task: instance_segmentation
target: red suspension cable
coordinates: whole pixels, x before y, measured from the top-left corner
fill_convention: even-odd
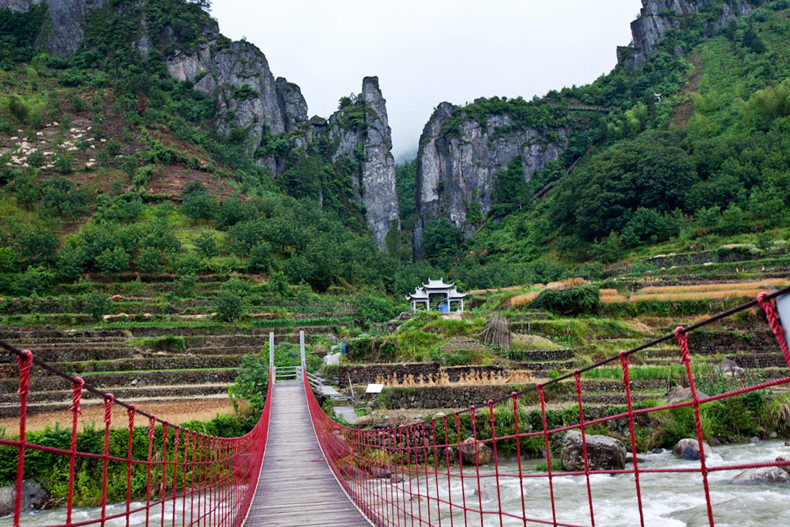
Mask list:
[[[181,513],[181,527],[205,525],[240,527],[252,500],[261,466],[267,438],[271,400],[271,385],[261,418],[252,431],[241,438],[217,438],[203,435],[159,420],[154,416],[140,411],[133,405],[117,401],[112,394],[104,393],[86,384],[83,379],[69,376],[52,366],[37,360],[29,350],[19,350],[0,340],[1,347],[16,355],[19,375],[19,439],[0,438],[0,447],[16,448],[17,456],[13,520],[14,527],[21,525],[23,488],[26,455],[31,449],[68,458],[68,478],[64,524],[50,527],[105,526],[109,521],[123,518],[127,527],[132,524],[132,517],[139,513],[145,515],[145,526],[150,527],[152,510],[160,507],[160,525],[164,526],[166,505],[172,505],[172,527],[176,526],[176,512]],[[31,386],[31,368],[34,364],[67,381],[71,388],[71,432],[68,450],[27,442],[27,407]],[[77,472],[83,461],[101,460],[100,504],[97,517],[75,523],[73,519]],[[82,398],[85,391],[100,395],[104,405],[104,434],[101,454],[79,451],[77,439]],[[125,487],[123,512],[108,515],[109,480],[111,467],[122,467]],[[135,421],[138,414],[148,418],[147,436],[148,447],[146,458],[134,457]],[[122,443],[112,440],[112,411],[117,406],[127,409],[126,438]],[[133,508],[135,473],[146,481],[144,505]],[[157,423],[163,423],[161,448],[157,454]],[[173,469],[172,494],[168,497],[169,465]],[[161,485],[154,481],[154,468],[161,466]],[[121,445],[126,449],[122,455],[113,452]],[[173,437],[172,449],[168,449],[171,433]],[[156,485],[162,494],[156,500]],[[161,454],[161,462],[154,459]]]

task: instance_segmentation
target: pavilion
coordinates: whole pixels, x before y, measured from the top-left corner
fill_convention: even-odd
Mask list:
[[[430,311],[432,298],[440,297],[441,300],[446,300],[446,309],[441,309],[441,303],[438,311],[451,312],[454,302],[458,312],[464,312],[464,300],[468,294],[459,292],[454,284],[448,284],[444,283],[443,279],[437,280],[431,280],[430,278],[428,283],[416,288],[415,292],[405,298],[411,302],[413,312],[418,311],[418,305],[424,304],[426,310]]]

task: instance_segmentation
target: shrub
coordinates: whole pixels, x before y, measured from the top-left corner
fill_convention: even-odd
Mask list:
[[[161,272],[163,267],[161,263],[164,255],[161,250],[154,248],[146,248],[141,251],[138,257],[138,262],[137,267],[140,272],[152,274]]]
[[[71,174],[73,170],[72,161],[72,157],[70,153],[66,152],[62,152],[56,157],[55,162],[55,168],[60,174],[65,175]]]
[[[18,275],[15,288],[17,294],[21,296],[26,296],[37,295],[43,293],[52,286],[54,279],[54,275],[49,269],[42,267],[30,267],[25,273]]]
[[[93,293],[83,296],[83,312],[87,313],[97,320],[101,319],[109,310],[110,304],[109,296],[103,293]]]
[[[221,287],[216,299],[215,307],[217,312],[217,317],[221,320],[228,322],[240,321],[246,315],[247,307],[246,297],[241,294],[238,290],[228,289]]]
[[[544,309],[556,313],[564,315],[572,315],[585,313],[590,314],[596,313],[600,307],[600,294],[598,288],[594,286],[582,286],[570,289],[557,291],[548,289],[541,292],[536,299],[532,302],[531,307],[535,309]]]
[[[195,253],[188,253],[183,255],[175,261],[174,268],[178,274],[194,274],[203,269],[203,264],[200,258]]]
[[[272,248],[270,244],[266,242],[259,242],[250,249],[250,264],[253,269],[260,271],[266,271],[271,264],[272,260]]]
[[[234,383],[228,390],[229,394],[235,405],[240,400],[249,402],[256,410],[260,411],[264,406],[265,397],[267,393],[270,373],[269,368],[269,353],[266,351],[263,352],[244,356]]]
[[[112,139],[107,142],[106,149],[107,153],[111,156],[115,156],[120,154],[122,145],[118,140]]]
[[[274,273],[271,279],[266,285],[266,290],[280,297],[284,297],[289,296],[290,290],[288,281],[284,273],[277,271],[279,272]]]
[[[0,273],[13,272],[17,270],[20,257],[19,253],[12,247],[0,247]]]
[[[115,247],[113,250],[105,249],[100,255],[96,257],[96,263],[98,267],[103,273],[112,274],[123,272],[128,270],[130,257],[128,253],[121,247]]]
[[[388,298],[365,292],[356,295],[353,302],[357,312],[357,316],[360,322],[365,325],[369,325],[375,322],[384,322],[392,319],[397,313],[397,309],[393,302]]]
[[[218,254],[216,241],[214,236],[207,232],[204,232],[197,237],[195,241],[195,245],[200,253],[204,256],[208,258],[214,257]]]
[[[29,165],[38,168],[42,167],[46,163],[46,159],[44,155],[41,151],[37,150],[32,152],[28,155],[27,161]]]
[[[189,273],[181,276],[178,281],[175,290],[178,295],[184,297],[188,297],[193,295],[195,288],[199,281],[197,275],[193,273]]]

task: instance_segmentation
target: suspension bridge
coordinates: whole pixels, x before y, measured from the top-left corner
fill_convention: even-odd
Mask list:
[[[790,462],[779,459],[747,464],[710,464],[704,447],[700,408],[707,404],[763,390],[790,387],[790,352],[780,316],[790,303],[790,289],[781,290],[748,303],[582,369],[513,394],[504,401],[488,401],[462,411],[393,428],[355,429],[338,424],[324,412],[314,392],[321,390],[320,380],[306,369],[303,353],[301,367],[274,368],[274,335],[270,335],[270,378],[266,401],[258,423],[251,432],[240,438],[217,437],[171,424],[115,398],[37,359],[33,353],[0,341],[0,346],[17,358],[19,378],[19,437],[0,437],[0,449],[14,452],[16,459],[14,527],[23,525],[35,516],[22,512],[26,462],[34,451],[61,457],[68,472],[62,519],[52,527],[156,525],[172,527],[303,526],[363,526],[547,525],[569,527],[607,525],[601,518],[595,476],[604,475],[627,478],[631,489],[618,505],[634,521],[629,524],[645,526],[644,501],[651,484],[683,475],[695,477],[697,493],[704,504],[704,524],[715,526],[717,504],[711,482],[717,474],[750,470],[790,469]],[[788,366],[788,376],[749,384],[710,397],[697,392],[689,340],[699,330],[747,311],[762,318],[776,337],[777,350]],[[34,365],[62,378],[72,388],[70,449],[30,443],[25,432],[31,369]],[[695,440],[699,449],[699,461],[679,468],[641,466],[636,438],[657,412],[689,407],[694,417]],[[630,364],[643,353],[668,342],[676,343],[678,359],[684,366],[690,397],[686,401],[654,407],[634,407],[631,391]],[[609,471],[593,465],[586,441],[592,427],[626,419],[632,466]],[[584,405],[585,385],[593,379],[592,371],[611,364],[622,368],[622,387],[627,401],[626,410],[591,418]],[[99,449],[78,450],[78,421],[82,397],[87,391],[102,398],[105,409],[103,442]],[[94,517],[75,516],[75,468],[86,461],[102,467],[101,496]],[[552,461],[552,443],[570,431],[579,431],[583,441],[583,469],[558,471]],[[547,416],[551,394],[559,388],[574,390],[578,401],[578,423],[560,427]],[[568,519],[559,497],[561,485],[570,478],[579,484],[576,505],[582,504],[584,520]],[[522,465],[522,448],[536,441],[546,448],[546,472],[530,470]],[[125,408],[128,443],[110,446],[113,407]],[[125,503],[108,504],[108,474],[125,474],[126,488]],[[525,422],[520,406],[532,404],[539,408],[543,423]],[[136,426],[146,429],[147,449],[134,448]],[[511,413],[512,428],[498,430],[495,414]],[[538,508],[526,487],[535,488],[535,482],[544,492],[543,504]]]

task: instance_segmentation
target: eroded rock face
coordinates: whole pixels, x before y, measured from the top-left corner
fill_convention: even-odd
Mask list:
[[[471,117],[461,122],[459,133],[451,136],[443,135],[445,124],[454,117],[460,109],[448,103],[442,103],[437,108],[425,127],[421,138],[417,161],[416,202],[418,218],[415,225],[414,240],[414,259],[421,259],[423,255],[424,233],[427,224],[439,218],[446,218],[456,227],[462,230],[468,239],[478,226],[467,220],[470,210],[477,202],[484,217],[494,205],[493,194],[496,174],[508,168],[508,164],[519,156],[523,156],[524,181],[528,181],[551,161],[557,160],[567,145],[567,129],[555,130],[560,142],[551,141],[544,133],[531,129],[496,134],[496,129],[512,124],[510,115],[488,116],[485,127]]]
[[[87,15],[91,10],[99,8],[107,4],[109,0],[0,0],[0,8],[10,7],[13,11],[24,12],[29,10],[31,6],[46,2],[48,6],[49,22],[45,24],[45,28],[40,37],[44,40],[40,43],[50,54],[62,57],[72,56],[78,49],[83,39],[83,28]]]
[[[699,12],[711,0],[642,0],[643,7],[639,18],[631,24],[634,52],[632,60],[634,66],[644,64],[670,29],[680,28],[681,21],[677,16],[683,16]],[[713,26],[706,29],[710,34],[723,28],[730,22],[742,16],[749,14],[754,8],[748,0],[734,0],[730,2],[724,2],[721,13],[717,18]]]
[[[377,246],[382,250],[386,249],[386,241],[387,235],[392,227],[399,229],[399,211],[397,197],[395,175],[395,160],[391,153],[392,147],[391,130],[389,126],[385,100],[376,77],[366,77],[363,81],[362,92],[356,97],[354,104],[362,102],[365,108],[364,119],[364,126],[349,126],[346,114],[347,110],[340,110],[329,119],[328,123],[313,120],[312,130],[314,135],[328,134],[329,142],[336,145],[331,157],[332,163],[338,163],[347,158],[355,159],[361,163],[360,178],[352,180],[359,202],[365,206],[367,225]],[[357,159],[361,148],[362,159]]]
[[[626,450],[624,444],[619,440],[605,436],[593,435],[586,435],[586,441],[589,470],[619,470],[624,469],[626,461]],[[584,454],[584,446],[581,433],[573,429],[565,435],[561,455],[562,468],[567,471],[585,471]]]
[[[308,106],[302,94],[299,86],[293,83],[288,82],[285,78],[279,77],[276,81],[276,90],[280,109],[282,114],[284,126],[287,131],[294,131],[304,126],[308,120]]]
[[[223,120],[218,124],[219,132],[227,134],[233,125],[249,130],[247,150],[252,155],[260,144],[266,128],[274,135],[293,130],[307,121],[307,105],[298,87],[281,78],[276,82],[265,55],[253,44],[244,41],[236,42],[218,52],[214,51],[215,41],[210,41],[191,54],[177,53],[167,60],[168,73],[177,80],[194,82],[194,89],[209,97],[217,97],[218,111],[222,114],[231,114],[232,118]]]

